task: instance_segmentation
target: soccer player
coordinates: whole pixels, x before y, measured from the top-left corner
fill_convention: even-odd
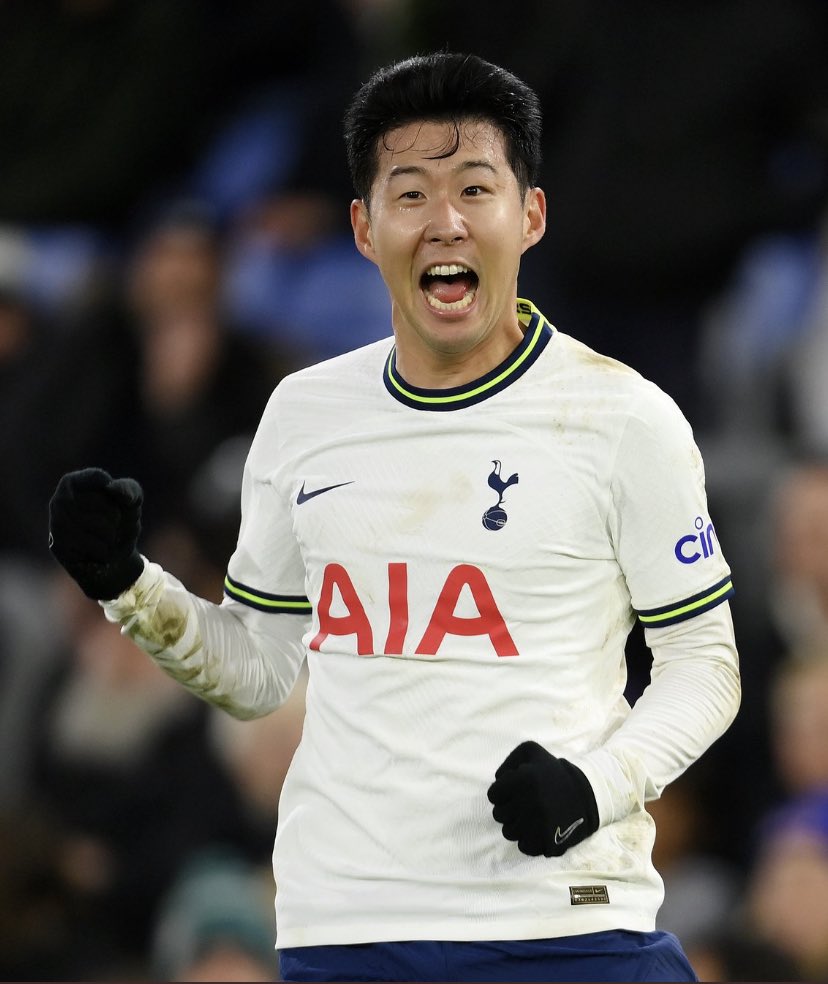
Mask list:
[[[278,946],[286,980],[694,980],[676,937],[653,930],[664,888],[650,860],[654,829],[645,807],[728,727],[739,702],[738,666],[729,607],[731,579],[706,508],[702,464],[688,425],[670,398],[631,369],[601,356],[555,328],[516,290],[520,257],[543,236],[547,204],[537,183],[540,112],[536,95],[512,74],[474,57],[446,53],[409,59],[377,72],[357,93],[346,116],[346,141],[357,197],[350,207],[356,246],[381,271],[390,292],[393,337],[291,375],[275,389],[253,443],[243,476],[241,528],[221,607],[199,599],[137,550],[141,496],[138,484],[91,468],[63,476],[51,503],[51,543],[55,557],[139,646],[191,691],[241,718],[267,714],[287,697],[305,658],[310,671],[305,729],[282,792],[274,853]],[[651,683],[632,709],[625,700],[625,641],[636,617],[643,623],[654,658]]]

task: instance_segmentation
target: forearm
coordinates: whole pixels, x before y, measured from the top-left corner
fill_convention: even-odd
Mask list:
[[[730,725],[738,709],[740,698],[739,669],[729,608],[726,604],[693,619],[669,628],[648,631],[647,639],[654,656],[651,681],[623,724],[613,733],[601,748],[573,761],[583,769],[595,791],[602,825],[621,818],[650,800],[659,797],[664,787],[686,770]]]
[[[122,630],[166,672],[193,693],[239,718],[260,717],[277,707],[289,696],[305,655],[296,626],[277,621],[292,617],[234,610],[234,606],[219,606],[189,593],[181,583],[157,565],[147,561],[139,579],[116,599],[101,603],[108,619],[121,625]],[[291,628],[280,637],[275,631],[262,631],[262,622],[272,630],[280,624]]]

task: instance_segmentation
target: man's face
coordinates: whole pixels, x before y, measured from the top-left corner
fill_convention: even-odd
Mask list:
[[[507,356],[520,339],[515,306],[520,255],[542,237],[545,226],[545,201],[541,189],[530,189],[524,197],[506,158],[502,134],[486,122],[466,121],[460,125],[458,150],[450,156],[435,158],[451,147],[455,137],[454,126],[446,123],[414,123],[389,132],[379,147],[379,167],[372,189],[370,212],[363,201],[352,202],[351,213],[357,247],[379,267],[391,296],[400,371],[413,382],[417,381],[409,373],[464,365],[485,372]]]

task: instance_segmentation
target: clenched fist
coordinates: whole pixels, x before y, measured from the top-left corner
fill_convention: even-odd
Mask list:
[[[142,488],[131,478],[114,479],[106,472],[95,467],[67,473],[61,478],[49,503],[49,547],[53,555],[78,584],[88,597],[98,600],[109,600],[116,597],[137,580],[143,569],[143,560],[136,549],[141,527]]]

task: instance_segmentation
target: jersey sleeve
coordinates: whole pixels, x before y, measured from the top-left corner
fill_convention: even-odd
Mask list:
[[[586,774],[595,793],[602,826],[620,820],[662,794],[662,790],[698,758],[731,725],[741,701],[739,663],[729,606],[723,605],[654,632],[647,630],[646,639],[653,653],[651,680],[627,717],[603,745],[573,760]]]
[[[624,721],[601,746],[574,761],[585,772],[595,793],[602,826],[623,818],[656,797],[726,730],[739,707],[740,693],[738,659],[729,607],[723,604],[733,593],[731,578],[708,514],[702,461],[689,425],[673,401],[656,387],[648,383],[640,391],[620,437],[613,466],[609,528],[616,556],[625,578],[634,610],[646,629],[646,640],[653,653],[651,681]]]
[[[279,486],[281,448],[278,421],[279,404],[275,393],[258,430],[245,466],[242,485],[240,531],[237,546],[229,563],[224,587],[226,599],[266,613],[290,615],[307,621],[311,614],[311,605],[306,595],[304,566],[293,528],[290,506]]]
[[[731,576],[708,513],[703,464],[690,427],[674,402],[656,387],[648,384],[637,397],[618,444],[611,481],[609,528],[617,559],[624,575],[636,615],[645,628],[655,629],[673,625],[715,608],[734,594]]]
[[[229,565],[223,602],[219,607],[188,592],[183,585],[157,565],[146,561],[144,571],[133,587],[103,607],[107,615],[167,672],[192,692],[240,718],[262,716],[280,705],[292,690],[305,656],[303,638],[308,628],[311,608],[305,593],[303,564],[291,526],[290,510],[280,495],[277,478],[280,447],[274,413],[275,394],[263,417],[246,462],[242,490],[242,519],[238,543]]]

